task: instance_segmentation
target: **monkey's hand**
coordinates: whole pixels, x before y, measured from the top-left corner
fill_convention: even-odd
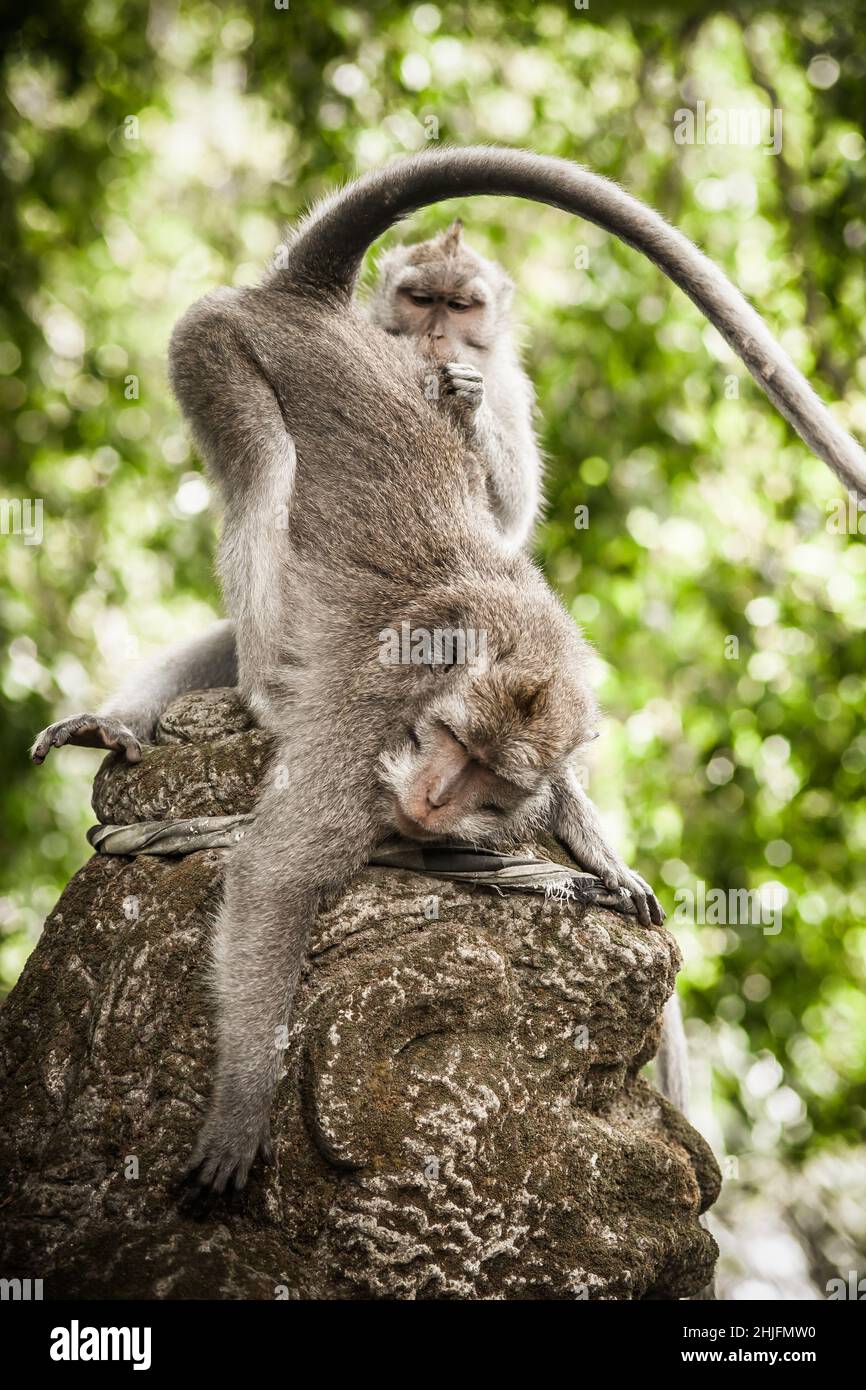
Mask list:
[[[177,1188],[180,1208],[185,1214],[195,1217],[205,1216],[216,1200],[225,1194],[230,1199],[237,1196],[246,1186],[250,1171],[257,1157],[267,1166],[272,1166],[274,1161],[268,1112],[263,1115],[243,1102],[233,1105],[227,1100],[214,1104],[201,1130],[190,1158],[183,1170]]]
[[[468,421],[472,420],[480,408],[484,398],[484,387],[483,376],[474,366],[452,362],[444,365],[440,370],[441,392],[447,403],[459,417]]]
[[[58,748],[66,744],[104,749],[121,752],[128,763],[138,763],[142,756],[141,745],[133,733],[120,721],[109,716],[84,713],[53,724],[40,733],[31,750],[31,757],[34,763],[41,764],[52,748]]]
[[[649,884],[638,874],[627,867],[606,842],[595,808],[571,772],[556,792],[553,819],[553,830],[567,846],[579,865],[599,878],[606,888],[629,898],[642,925],[662,924],[665,914]]]
[[[567,842],[568,846],[578,863],[601,879],[606,888],[629,898],[641,925],[648,926],[652,923],[660,926],[665,918],[665,914],[650,885],[635,871],[630,869],[611,851],[604,846],[601,853],[581,852],[581,846]]]

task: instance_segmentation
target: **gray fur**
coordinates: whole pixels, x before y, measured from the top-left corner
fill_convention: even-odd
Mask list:
[[[430,367],[424,374],[425,394],[451,415],[482,467],[488,504],[508,544],[517,549],[528,542],[537,519],[541,497],[542,464],[533,429],[534,398],[531,384],[520,364],[508,317],[513,286],[501,267],[470,250],[463,242],[459,222],[431,241],[392,250],[381,259],[374,295],[365,310],[372,322],[389,334],[413,340],[421,361]],[[130,762],[141,758],[141,743],[151,740],[157,718],[172,700],[187,691],[237,683],[237,663],[233,622],[220,622],[204,633],[168,648],[138,669],[96,714],[84,713],[63,719],[41,732],[32,746],[33,761],[42,762],[51,749],[69,743],[120,750]],[[239,569],[244,578],[229,604],[247,630],[255,629],[271,592],[268,556],[259,554],[254,535],[262,527],[261,499],[255,498],[252,513],[235,516],[226,531],[226,544],[241,556],[238,566],[226,565],[227,574]],[[459,319],[447,345],[465,361],[444,361],[440,345],[446,335],[427,331],[427,326],[407,314],[400,298],[401,285],[414,280],[446,297],[469,286],[485,300],[483,316],[472,316],[471,330]],[[275,505],[266,501],[265,526],[271,528]],[[429,391],[431,372],[435,377],[436,394]],[[255,557],[249,569],[244,556]]]
[[[300,226],[293,239],[290,267],[272,275],[271,283],[351,295],[364,251],[378,236],[417,207],[452,196],[483,193],[520,196],[555,205],[599,224],[646,254],[687,293],[737,352],[756,380],[805,441],[859,497],[866,497],[866,456],[860,446],[840,428],[751,307],[717,267],[659,215],[605,179],[567,161],[512,149],[474,147],[431,151],[397,161],[367,175],[325,199]],[[488,499],[507,536],[518,538],[536,512],[538,495],[537,451],[531,429],[531,394],[506,334],[493,382],[502,384],[487,411],[470,413],[478,450],[490,463],[485,481]],[[246,647],[261,649],[252,665],[261,673],[267,665],[268,632],[273,629],[274,551],[257,546],[257,538],[272,526],[276,499],[254,488],[243,512],[233,516],[233,492],[227,494],[224,583],[240,585],[227,599],[246,634]],[[266,414],[275,407],[270,392],[261,393],[252,372],[249,401],[225,435],[227,452],[237,443],[239,459],[256,440],[256,404]],[[383,258],[381,288],[372,313],[389,332],[394,329],[386,320],[387,296],[412,253],[406,247]],[[77,721],[100,719],[80,714],[44,730],[34,743],[34,757],[40,762],[50,747],[79,739]],[[224,657],[221,633],[214,631],[210,680],[203,647],[196,649],[203,685],[220,683]],[[507,306],[508,282],[500,268],[476,257],[502,310]],[[182,659],[175,671],[152,677],[168,699],[188,688],[182,681],[187,668]],[[264,437],[287,455],[265,478],[292,472],[291,439],[272,429]],[[102,745],[116,747],[113,730],[105,729]],[[264,696],[248,690],[257,712],[263,707]],[[291,500],[289,488],[282,505],[287,509]]]
[[[96,714],[84,713],[61,720],[42,731],[34,742],[30,753],[34,761],[41,764],[51,749],[68,744],[106,748],[123,753],[127,761],[138,762],[141,756],[141,744],[152,741],[158,718],[172,700],[185,691],[237,684],[237,663],[233,622],[221,620],[201,634],[169,646],[138,667]]]
[[[529,541],[540,508],[542,464],[533,429],[534,394],[520,363],[508,320],[513,286],[501,267],[467,248],[454,227],[430,241],[388,252],[379,264],[377,286],[365,312],[384,332],[413,341],[423,364],[425,395],[451,414],[483,468],[487,502],[509,546],[518,549]],[[50,749],[68,742],[121,749],[129,761],[140,757],[140,742],[151,740],[157,717],[175,697],[190,690],[235,684],[238,675],[233,622],[220,622],[204,633],[166,649],[134,673],[96,714],[81,714],[62,720],[42,732],[33,745],[34,760],[42,762]],[[469,286],[486,297],[483,319],[447,343],[462,359],[445,362],[433,336],[406,315],[400,300],[400,286],[414,279],[446,296]],[[229,603],[246,629],[254,628],[271,591],[267,557],[258,554],[254,533],[261,528],[260,499],[254,500],[255,513],[236,516],[226,530],[226,545],[257,559],[249,571],[242,557],[238,566],[244,578]],[[272,500],[263,522],[270,529],[278,502]],[[435,374],[436,394],[429,390],[431,373]]]
[[[152,741],[157,719],[176,695],[189,690],[236,684],[237,668],[233,623],[224,620],[215,624],[205,632],[163,650],[132,673],[129,679],[101,708],[100,715],[118,718],[142,741]]]
[[[266,1151],[269,1104],[280,1066],[279,1030],[287,1025],[310,918],[357,870],[377,843],[396,828],[398,793],[421,777],[437,729],[445,725],[497,770],[493,807],[472,796],[458,806],[447,833],[489,844],[506,843],[549,821],[556,788],[577,748],[592,737],[597,713],[587,678],[588,647],[527,556],[508,547],[487,508],[483,480],[473,468],[463,432],[423,395],[424,365],[411,345],[372,326],[346,296],[292,283],[290,267],[261,286],[208,296],[185,315],[172,336],[171,381],[227,507],[219,561],[228,605],[236,619],[240,688],[279,743],[273,776],[260,795],[254,832],[233,851],[215,945],[219,1053],[213,1105],[190,1165],[203,1189],[243,1184],[257,1152]],[[381,665],[378,634],[403,622],[429,629],[455,627],[487,635],[485,661],[438,672],[420,665]],[[654,898],[611,851],[605,879],[631,896],[645,920],[662,916]],[[238,614],[239,595],[248,605],[252,566],[259,599],[250,634]]]
[[[172,385],[225,501],[225,525],[219,563],[228,608],[236,624],[239,682],[244,696],[280,743],[272,779],[261,794],[255,831],[233,852],[214,951],[219,1047],[213,1103],[189,1167],[202,1190],[243,1185],[256,1154],[269,1155],[268,1113],[311,915],[340,890],[382,837],[394,829],[398,788],[421,776],[431,728],[445,722],[463,744],[482,747],[512,791],[502,811],[471,802],[449,831],[491,844],[504,843],[554,819],[578,858],[631,896],[642,918],[661,920],[653,894],[606,848],[593,812],[569,771],[574,752],[592,736],[596,709],[587,683],[587,647],[528,559],[508,545],[488,508],[487,479],[468,445],[466,424],[436,411],[424,396],[424,369],[413,346],[372,326],[350,302],[361,258],[370,242],[409,211],[440,198],[470,193],[516,194],[551,203],[608,227],[656,261],[720,329],[772,400],[847,485],[866,491],[866,462],[734,287],[686,239],[615,186],[568,163],[508,150],[441,150],[398,162],[355,183],[308,218],[291,244],[288,261],[259,287],[210,294],[183,317],[171,342]],[[440,672],[416,666],[384,668],[377,660],[377,636],[404,621],[429,628],[459,626],[488,634],[487,663]]]
[[[440,404],[451,411],[483,467],[489,506],[509,545],[517,549],[527,544],[538,515],[541,498],[542,463],[533,428],[534,392],[517,353],[509,317],[513,286],[501,267],[476,253],[462,241],[462,224],[458,223],[428,242],[394,248],[379,260],[377,285],[368,310],[372,321],[389,334],[412,340],[436,373],[427,383],[440,386]],[[461,313],[448,312],[457,299],[467,306]],[[412,302],[419,295],[430,301],[423,308]]]

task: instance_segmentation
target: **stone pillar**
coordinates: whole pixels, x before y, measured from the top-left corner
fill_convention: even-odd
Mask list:
[[[0,1174],[0,1277],[42,1278],[45,1297],[272,1298],[681,1298],[697,1294],[711,1276],[717,1248],[697,1217],[718,1195],[719,1171],[705,1142],[639,1073],[656,1049],[660,1017],[680,960],[672,935],[606,909],[522,894],[501,895],[392,868],[369,868],[315,925],[274,1111],[275,1168],[255,1173],[243,1209],[197,1223],[179,1215],[170,1190],[205,1110],[213,1059],[206,974],[208,932],[229,849],[205,849],[179,856],[94,856],[68,885],[0,1018]],[[106,759],[95,780],[94,809],[105,823],[249,813],[268,753],[267,743],[227,691],[183,697],[162,720],[158,746],[135,768]]]

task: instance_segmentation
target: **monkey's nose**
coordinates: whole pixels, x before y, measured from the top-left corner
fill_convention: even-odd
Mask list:
[[[411,811],[402,807],[398,803],[395,808],[395,823],[399,832],[412,838],[422,837],[430,833],[427,824],[428,817],[431,807],[424,810],[419,806],[413,807]]]
[[[451,799],[451,779],[442,778],[428,786],[426,793],[426,811],[428,815],[432,812],[447,805]]]

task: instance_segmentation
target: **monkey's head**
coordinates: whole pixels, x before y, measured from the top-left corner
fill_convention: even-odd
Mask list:
[[[380,777],[390,802],[390,822],[401,835],[424,841],[453,838],[492,845],[518,841],[542,825],[549,805],[553,779],[564,770],[578,750],[596,737],[599,710],[587,677],[588,646],[566,618],[561,652],[547,652],[540,660],[531,632],[506,638],[492,629],[483,656],[463,664],[448,664],[439,674],[422,677],[420,694],[412,706],[403,739],[380,756]]]
[[[513,286],[501,267],[474,252],[462,242],[462,223],[456,221],[449,229],[430,241],[391,250],[379,263],[379,282],[369,308],[373,321],[391,335],[417,338],[430,356],[438,362],[463,361],[481,367],[485,357],[497,343],[507,318]]]

